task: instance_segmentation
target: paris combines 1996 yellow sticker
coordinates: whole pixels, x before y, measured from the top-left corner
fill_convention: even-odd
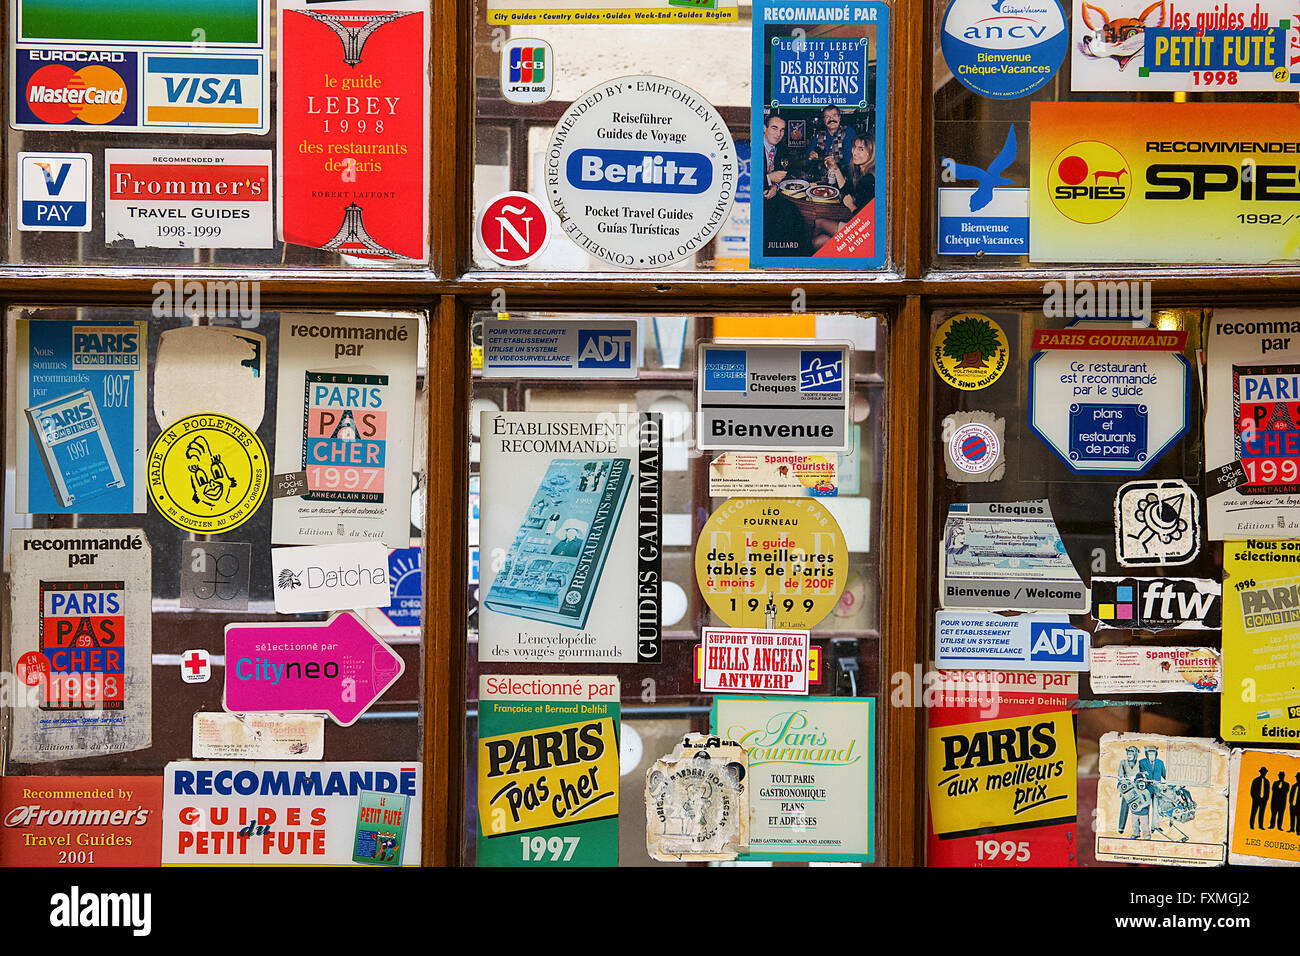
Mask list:
[[[265,449],[255,434],[236,420],[218,414],[198,414],[178,420],[163,432],[152,445],[148,465],[149,495],[158,510],[170,523],[187,530],[207,534],[219,534],[239,526],[253,515],[264,499],[268,483],[269,466]]]

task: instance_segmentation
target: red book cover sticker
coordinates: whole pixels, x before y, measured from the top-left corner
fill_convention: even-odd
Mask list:
[[[428,260],[428,15],[423,2],[391,1],[378,9],[287,0],[281,6],[279,70],[280,239],[287,242],[377,261]]]

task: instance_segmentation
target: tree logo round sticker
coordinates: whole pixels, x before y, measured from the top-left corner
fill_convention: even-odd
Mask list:
[[[931,348],[933,365],[940,378],[950,386],[963,390],[978,390],[989,386],[998,380],[1007,367],[1009,359],[1009,347],[1007,339],[1001,328],[990,317],[976,313],[961,313],[946,320],[934,333]]]
[[[664,77],[641,75],[608,80],[577,98],[557,123],[546,153],[546,192],[565,233],[588,254],[631,270],[660,268],[687,259],[703,248],[726,223],[733,202],[738,173],[737,151],[725,122],[713,107],[696,91]]]
[[[236,420],[218,414],[197,414],[178,420],[161,433],[152,445],[148,462],[149,495],[161,515],[174,525],[197,533],[218,534],[233,529],[248,520],[261,504],[267,491],[269,470],[266,452],[257,435]]]

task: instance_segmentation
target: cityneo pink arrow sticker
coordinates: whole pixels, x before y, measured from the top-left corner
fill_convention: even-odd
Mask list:
[[[401,657],[350,611],[342,611],[323,623],[231,624],[225,628],[226,665],[223,707],[231,713],[274,712],[328,713],[340,726],[350,726],[377,701],[405,670]]]

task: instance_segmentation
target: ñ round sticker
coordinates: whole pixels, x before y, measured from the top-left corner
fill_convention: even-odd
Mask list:
[[[940,378],[952,387],[964,390],[980,390],[996,382],[1008,366],[1009,350],[1007,338],[998,324],[987,316],[977,313],[961,313],[946,320],[935,332],[932,338],[931,348],[933,365]]]
[[[697,542],[695,566],[698,587],[708,606],[729,626],[739,628],[782,629],[810,629],[834,609],[849,573],[845,537],[831,513],[814,498],[735,498],[727,500],[708,520]]]
[[[255,434],[238,421],[218,414],[197,414],[176,421],[157,438],[151,447],[148,464],[149,496],[163,517],[178,527],[199,533],[218,534],[233,529],[248,520],[261,504],[267,491],[269,467],[265,450]]]

